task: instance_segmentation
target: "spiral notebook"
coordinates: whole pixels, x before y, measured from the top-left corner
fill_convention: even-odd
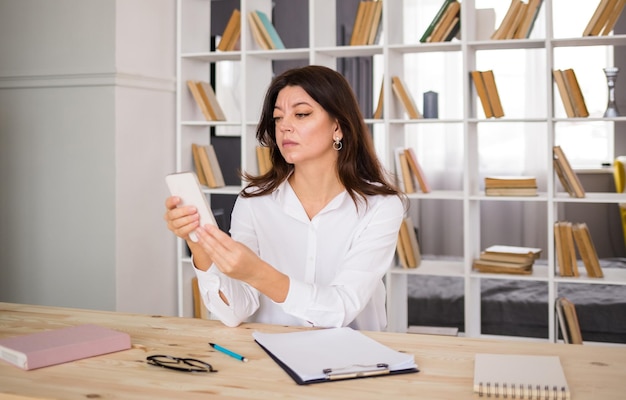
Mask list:
[[[474,392],[481,397],[506,398],[540,399],[570,399],[571,394],[558,356],[519,355],[503,354],[488,354],[480,353],[475,355],[474,378]]]

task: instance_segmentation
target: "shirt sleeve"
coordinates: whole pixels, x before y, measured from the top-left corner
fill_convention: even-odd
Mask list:
[[[224,274],[213,264],[206,272],[193,267],[198,279],[198,286],[204,303],[209,311],[226,325],[230,327],[238,326],[257,310],[259,306],[258,291],[245,283],[228,277]],[[225,296],[230,301],[227,305],[221,298],[219,294],[220,289]]]
[[[349,325],[359,314],[373,297],[377,287],[391,264],[395,252],[399,230],[404,213],[402,202],[397,196],[389,196],[378,204],[361,227],[360,233],[356,235],[350,249],[338,267],[338,273],[328,286],[317,285],[291,279],[288,295],[282,306],[285,312],[309,322],[312,326],[327,327],[339,327]]]

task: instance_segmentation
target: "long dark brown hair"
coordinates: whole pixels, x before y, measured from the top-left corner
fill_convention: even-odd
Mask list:
[[[287,86],[299,86],[309,94],[332,118],[337,120],[343,134],[343,148],[338,151],[337,172],[339,179],[356,205],[359,197],[366,201],[366,195],[400,195],[399,191],[388,179],[376,155],[371,136],[366,126],[353,91],[346,79],[339,73],[327,67],[312,65],[306,67],[291,69],[274,78],[269,87],[265,96],[261,115],[256,134],[257,141],[263,146],[269,147],[271,156],[272,168],[265,174],[259,176],[243,173],[241,174],[248,184],[241,194],[245,197],[261,196],[273,192],[293,171],[295,165],[287,163],[279,151],[276,141],[276,129],[273,114],[278,93]]]

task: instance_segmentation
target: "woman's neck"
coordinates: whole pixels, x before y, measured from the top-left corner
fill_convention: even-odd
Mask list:
[[[316,215],[333,199],[345,189],[338,177],[334,168],[325,171],[302,168],[296,168],[293,173],[288,179],[289,183],[302,204],[310,219]]]

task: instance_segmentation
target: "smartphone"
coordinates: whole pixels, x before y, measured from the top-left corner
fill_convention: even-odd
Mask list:
[[[215,218],[210,208],[205,195],[202,190],[195,172],[181,172],[167,175],[165,179],[171,195],[180,197],[182,201],[179,206],[193,205],[197,208],[200,218],[200,227],[208,224],[217,225]],[[189,236],[192,241],[196,242],[199,240],[193,231]]]

